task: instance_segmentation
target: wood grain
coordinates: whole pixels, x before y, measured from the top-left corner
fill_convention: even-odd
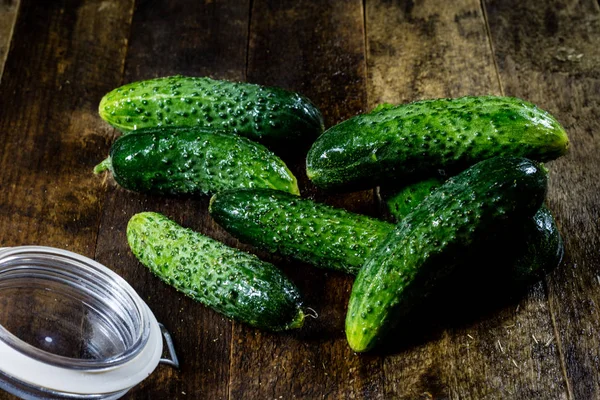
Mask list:
[[[38,244],[61,247],[98,259],[128,280],[172,333],[183,367],[179,372],[163,365],[124,398],[136,399],[355,398],[372,399],[600,399],[600,289],[600,139],[600,6],[596,0],[550,0],[546,2],[507,0],[344,0],[300,0],[294,3],[269,0],[58,0],[54,1],[0,0],[0,72],[0,189],[0,228],[3,246]],[[571,154],[550,164],[549,203],[565,240],[567,253],[562,265],[523,297],[501,301],[478,298],[455,309],[444,307],[411,318],[386,347],[370,355],[356,355],[349,350],[342,330],[352,278],[257,251],[259,256],[280,266],[298,284],[307,305],[319,313],[318,319],[307,318],[304,329],[291,333],[269,334],[229,321],[161,283],[134,259],[126,245],[125,230],[129,218],[138,211],[157,211],[232,246],[252,251],[219,228],[207,214],[208,198],[162,198],[126,192],[108,177],[91,175],[91,168],[104,157],[118,133],[98,118],[97,105],[104,93],[125,82],[175,74],[195,75],[280,86],[306,95],[322,109],[328,127],[383,102],[400,103],[430,97],[452,97],[470,94],[506,94],[526,98],[556,115],[571,136]],[[283,156],[298,177],[303,195],[351,210],[378,216],[372,192],[334,195],[317,190],[304,175],[304,148],[293,148]],[[15,311],[2,302],[0,321],[9,321]],[[0,391],[0,400],[15,398]]]
[[[146,211],[160,212],[181,224],[230,244],[235,244],[208,217],[208,196],[196,199],[153,197],[125,191],[109,179],[108,194],[100,228],[96,258],[101,262],[112,267],[134,287],[147,303],[157,317],[172,333],[182,366],[180,371],[161,365],[151,377],[131,392],[131,398],[156,398],[175,399],[192,398],[223,399],[227,397],[229,376],[231,324],[227,319],[176,291],[155,277],[135,259],[128,247],[125,234],[128,220],[137,212]],[[220,79],[244,80],[248,29],[249,3],[237,0],[223,1],[178,0],[174,1],[143,1],[137,2],[132,24],[123,83],[161,76],[184,74],[195,76],[207,75]],[[95,157],[98,162],[108,151],[108,145]]]
[[[95,154],[106,145],[94,98],[119,82],[125,52],[122,46],[127,36],[132,5],[122,4],[99,11],[100,1],[71,1],[40,3],[24,1],[15,30],[13,46],[6,64],[3,81],[0,87],[0,106],[3,111],[0,127],[3,137],[1,148],[3,173],[0,177],[0,226],[3,231],[3,245],[46,244],[73,250],[89,256],[93,255],[100,213],[99,209],[104,190],[89,172],[93,166]],[[38,16],[43,14],[48,17],[42,21]]]
[[[17,15],[20,0],[0,0],[0,82],[2,78],[2,73],[11,42],[13,30]]]
[[[282,335],[272,335],[234,324],[230,392],[230,399],[245,398],[372,398],[380,396],[381,361],[374,357],[359,358],[351,352],[345,340],[343,324],[351,282],[349,277],[317,270],[308,265],[274,260],[299,286],[307,306],[315,309],[320,316],[316,319],[307,318],[304,328],[298,332]],[[259,84],[275,85],[302,93],[314,101],[324,114],[326,125],[330,126],[363,111],[366,105],[363,20],[361,1],[308,1],[286,2],[255,0],[253,3],[248,60],[248,80]],[[332,196],[316,191],[305,178],[304,158],[306,150],[295,149],[293,157],[286,158],[300,182],[302,194],[333,204],[369,213],[374,212],[372,192],[365,192],[352,195]]]
[[[385,397],[406,399],[423,398],[497,399],[508,398],[538,398],[553,399],[565,397],[566,391],[560,368],[560,357],[553,343],[554,332],[543,286],[538,285],[523,300],[499,304],[474,298],[473,305],[467,304],[470,309],[450,310],[451,315],[431,315],[406,322],[407,329],[417,329],[418,333],[396,339],[407,343],[399,346],[399,354],[386,357],[384,364],[385,376]],[[478,1],[466,0],[449,2],[438,0],[388,2],[383,0],[366,2],[367,49],[369,108],[382,102],[403,103],[424,98],[453,97],[468,95],[501,94],[502,90],[495,67],[483,12]]]
[[[0,168],[0,228],[2,232],[2,246],[35,244],[59,247],[93,257],[104,189],[91,174],[95,154],[106,146],[105,133],[97,115],[97,104],[94,99],[120,82],[125,54],[124,44],[129,34],[129,21],[133,6],[132,2],[124,1],[105,8],[99,0],[42,2],[23,0],[0,87],[0,130],[2,134]],[[13,398],[2,391],[0,399]]]
[[[600,318],[597,307],[600,301],[598,265],[600,265],[600,238],[598,226],[600,219],[600,168],[600,142],[598,136],[600,124],[600,12],[598,3],[592,0],[575,2],[554,0],[541,4],[513,1],[485,1],[500,74],[507,94],[525,97],[553,113],[564,126],[571,140],[570,155],[550,164],[552,183],[549,194],[549,201],[565,240],[566,256],[563,265],[551,275],[548,284],[550,291],[550,304],[570,386],[569,398],[588,399],[600,397],[600,342],[597,335]]]
[[[366,2],[367,54],[369,85],[369,108],[385,102],[397,104],[428,98],[453,97],[470,95],[501,94],[484,20],[479,3],[473,0],[447,1],[428,0],[416,2],[410,0],[396,1],[373,0]]]

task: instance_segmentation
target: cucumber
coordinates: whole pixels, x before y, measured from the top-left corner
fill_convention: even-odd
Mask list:
[[[510,281],[515,286],[522,287],[532,283],[542,278],[543,274],[548,272],[560,263],[564,254],[564,243],[552,214],[546,205],[542,205],[530,221],[525,222],[521,236],[525,239],[519,242],[511,241],[514,245],[511,252],[511,258],[513,259],[510,277]],[[496,277],[498,278],[502,271],[498,269],[498,273]]]
[[[315,141],[308,153],[306,162],[307,176],[320,188],[353,190],[371,187],[382,183],[389,184],[392,180],[401,181],[424,179],[433,175],[442,168],[452,175],[479,161],[496,156],[519,156],[541,161],[554,159],[566,153],[569,143],[566,133],[556,119],[548,113],[521,99],[505,97],[485,96],[427,100],[392,107],[382,107],[371,113],[356,116],[330,128]]]
[[[395,193],[390,195],[384,194],[385,201],[388,211],[396,221],[399,221],[411,212],[415,207],[435,190],[445,182],[442,179],[435,177],[411,184],[395,191]]]
[[[515,292],[540,279],[542,275],[557,266],[562,259],[564,252],[564,244],[558,228],[550,210],[544,203],[531,219],[525,220],[521,229],[511,233],[503,239],[503,243],[491,243],[476,252],[474,263],[479,263],[482,256],[486,254],[496,254],[495,268],[485,274],[487,283],[504,281],[504,289]],[[436,189],[445,182],[439,178],[433,178],[406,186],[388,199],[387,204],[390,213],[397,221],[401,221],[408,214],[421,202]],[[512,250],[503,255],[502,246]]]
[[[311,140],[323,132],[323,119],[319,110],[306,98],[298,94],[278,88],[270,88],[248,83],[238,83],[201,77],[174,76],[135,82],[120,87],[106,94],[102,99],[99,106],[100,116],[111,125],[125,133],[139,129],[159,127],[200,127],[234,133],[259,141],[273,142],[307,138]]]
[[[547,190],[547,172],[536,163],[527,159],[510,157],[496,157],[476,164],[448,181],[429,196],[398,224],[394,230],[373,252],[359,272],[352,289],[346,320],[346,333],[349,344],[354,351],[361,352],[371,349],[397,323],[413,308],[427,298],[438,282],[451,275],[464,259],[469,249],[475,248],[494,232],[505,229],[511,220],[517,224],[532,217],[542,204]]]
[[[506,237],[498,238],[474,251],[473,260],[473,270],[477,269],[481,259],[487,255],[494,254],[493,267],[485,271],[479,271],[475,273],[483,278],[475,279],[482,287],[498,286],[500,281],[505,292],[518,292],[522,289],[542,278],[543,274],[556,267],[562,259],[564,251],[563,241],[555,221],[550,211],[544,203],[531,219],[524,221],[522,227],[518,227]],[[386,201],[390,214],[399,222],[445,181],[440,178],[433,178],[406,186]],[[512,250],[507,253],[501,249],[507,248]]]
[[[271,252],[277,252],[288,257],[320,267],[356,274],[372,250],[393,230],[394,225],[375,219],[281,192],[265,189],[238,189],[215,194],[210,201],[209,211],[214,220],[227,231],[240,240]]]
[[[356,275],[373,250],[394,228],[393,224],[281,192],[267,189],[239,189],[217,193],[211,198],[209,209],[212,218],[229,233],[244,243],[322,268],[340,271]],[[561,236],[550,212],[544,204],[532,218],[524,221],[521,227],[516,227],[509,237],[488,243],[476,252],[474,264],[479,265],[481,254],[495,254],[494,259],[499,260],[494,267],[475,273],[478,277],[473,278],[479,285],[488,287],[502,280],[505,291],[516,292],[541,278],[543,274],[558,265],[562,258],[563,248]],[[395,215],[402,219],[427,196],[427,191],[418,187],[413,191],[408,187],[402,190],[413,196],[410,203],[403,203],[403,213]],[[430,182],[423,182],[422,188],[429,187]],[[440,186],[444,183],[439,179],[436,186]],[[508,254],[503,248],[512,249]]]
[[[264,330],[278,331],[302,327],[304,319],[300,298],[297,288],[273,265],[260,260],[256,256],[234,249],[194,231],[182,227],[160,214],[151,212],[144,212],[132,216],[127,227],[127,240],[134,255],[159,278],[183,293],[230,318]]]
[[[120,137],[111,147],[110,157],[95,168],[96,173],[110,168],[116,181],[123,187],[133,191],[157,194],[206,194],[228,189],[244,187],[251,188],[256,187],[271,188],[299,195],[297,180],[281,159],[263,146],[244,137],[213,132],[196,128],[176,131],[164,130],[150,130]]]

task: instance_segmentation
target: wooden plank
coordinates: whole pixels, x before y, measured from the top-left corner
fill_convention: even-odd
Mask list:
[[[1,80],[4,66],[9,49],[11,41],[13,30],[17,15],[20,0],[0,0],[0,82]]]
[[[600,397],[600,342],[597,335],[600,319],[597,306],[600,302],[598,265],[600,265],[600,231],[597,224],[600,219],[600,157],[598,137],[600,130],[600,75],[597,70],[600,60],[600,10],[597,1],[585,0],[576,2],[555,0],[540,4],[508,0],[510,1],[484,1],[500,73],[507,94],[527,98],[556,115],[566,128],[571,140],[570,155],[550,164],[551,180],[549,199],[565,241],[566,256],[562,266],[551,275],[549,281],[551,309],[553,313],[559,345],[564,357],[565,369],[570,385],[570,398],[587,399]]]
[[[2,232],[2,246],[15,246],[29,244],[47,245],[68,249],[91,257],[94,253],[104,189],[91,172],[95,154],[106,145],[103,129],[99,123],[94,99],[120,82],[133,2],[124,1],[102,9],[102,2],[93,0],[44,2],[23,0],[16,25],[0,88],[0,131],[2,135],[0,165],[0,228]],[[4,306],[0,312],[8,314],[13,322],[19,315],[18,311]],[[31,305],[42,302],[41,298],[29,298]],[[0,399],[14,398],[4,392],[0,392]]]
[[[143,211],[161,212],[179,223],[218,239],[234,244],[208,217],[208,196],[196,199],[153,197],[125,191],[109,180],[109,193],[100,229],[97,252],[97,259],[113,268],[129,281],[146,301],[157,317],[172,333],[182,366],[180,372],[167,367],[159,367],[151,377],[130,393],[130,398],[160,398],[171,399],[196,398],[225,399],[228,392],[231,323],[220,315],[177,292],[161,282],[136,260],[129,250],[125,235],[127,222],[133,214]],[[180,74],[199,76],[207,75],[219,79],[244,80],[245,71],[249,9],[248,1],[231,0],[225,1],[166,0],[138,2],[133,19],[130,43],[127,57],[124,83],[153,77]],[[108,145],[95,157],[98,162],[108,151]]]
[[[351,277],[319,271],[305,264],[287,262],[270,257],[296,282],[303,294],[306,306],[314,308],[320,314],[317,319],[308,318],[302,331],[285,334],[268,334],[235,323],[232,344],[230,398],[371,398],[380,397],[381,361],[375,357],[356,357],[347,346],[343,329],[346,305],[351,285]],[[317,104],[323,112],[327,127],[363,111],[366,107],[363,17],[361,1],[310,1],[284,2],[264,0],[255,0],[253,3],[248,61],[248,81],[295,90],[307,96]],[[299,178],[302,194],[343,207],[370,213],[374,212],[372,192],[364,192],[352,195],[331,196],[316,190],[306,179],[304,169],[305,149],[295,149],[295,154],[285,159]]]
[[[426,98],[455,97],[469,95],[501,94],[482,13],[477,1],[467,0],[448,2],[434,0],[389,2],[381,0],[366,1],[366,12],[369,91],[369,108],[381,103],[404,103]]]
[[[385,397],[406,399],[421,398],[499,399],[504,398],[561,398],[566,392],[561,373],[559,353],[554,345],[544,346],[553,336],[553,329],[543,286],[539,285],[519,302],[508,306],[478,299],[478,303],[460,310],[450,310],[448,315],[428,314],[423,318],[407,322],[406,326],[418,332],[396,339],[407,342],[399,345],[398,354],[387,357],[384,364],[385,376]],[[372,0],[366,3],[367,48],[369,109],[382,102],[402,103],[424,98],[449,97],[503,93],[495,68],[483,13],[479,1],[473,0],[446,1],[436,0],[388,2]]]
[[[100,214],[99,209],[104,190],[90,172],[95,160],[94,156],[106,145],[103,127],[97,114],[95,99],[120,81],[125,53],[124,44],[128,35],[129,19],[133,5],[125,2],[100,10],[101,1],[46,2],[22,1],[20,15],[15,28],[12,49],[6,65],[0,91],[0,107],[2,114],[0,129],[2,133],[0,185],[3,189],[0,194],[0,228],[3,232],[2,245],[7,246],[27,244],[42,244],[66,248],[89,256],[93,255]]]

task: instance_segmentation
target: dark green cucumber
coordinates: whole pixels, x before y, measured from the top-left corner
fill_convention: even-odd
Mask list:
[[[552,214],[544,203],[531,219],[525,220],[520,230],[519,226],[499,243],[496,241],[485,246],[473,256],[476,264],[487,254],[494,254],[499,267],[487,274],[489,282],[495,282],[504,281],[504,290],[512,288],[517,290],[540,279],[542,275],[557,266],[562,259],[564,248],[562,238]],[[437,188],[445,182],[439,178],[432,178],[427,180],[406,186],[388,199],[387,204],[390,214],[399,222]],[[503,247],[512,249],[503,257]]]
[[[299,194],[299,190],[296,179],[281,159],[263,146],[243,137],[202,130],[195,129],[172,131],[159,130],[122,136],[112,146],[109,159],[97,166],[95,173],[111,168],[115,181],[125,188],[134,191],[160,194],[198,194],[211,193],[234,188],[252,188],[256,187],[269,188]]]
[[[398,190],[393,194],[384,194],[384,199],[389,213],[393,216],[396,221],[400,221],[405,216],[409,214],[415,207],[435,190],[444,183],[444,180],[437,178],[431,178],[408,185]]]
[[[240,189],[217,193],[212,197],[209,208],[210,214],[217,223],[242,242],[323,268],[337,270],[356,275],[372,251],[394,229],[394,225],[379,220],[280,192],[266,189]],[[503,279],[505,291],[515,292],[540,278],[542,274],[559,263],[562,253],[562,239],[550,211],[543,205],[532,218],[524,221],[522,227],[517,226],[505,240],[489,243],[474,262],[479,264],[481,254],[494,254],[496,260],[510,248],[509,256],[502,258],[498,268],[490,271],[479,271],[480,278],[475,279],[484,286]],[[427,195],[426,191],[414,190],[411,203],[402,203],[407,212],[401,214],[400,220],[419,204]],[[437,180],[437,187],[444,183]]]
[[[164,127],[198,127],[235,133],[255,140],[272,142],[300,138],[315,138],[323,131],[323,119],[318,109],[305,97],[279,88],[268,88],[254,84],[225,81],[201,77],[172,76],[168,77],[130,83],[113,90],[103,97],[99,106],[99,113],[104,120],[125,133],[145,128]]]
[[[523,284],[530,284],[540,279],[544,274],[558,265],[562,259],[564,252],[564,246],[563,241],[555,221],[549,209],[544,204],[536,213],[531,220],[526,222],[520,237],[525,238],[519,243],[515,243],[515,239],[510,241],[514,243],[511,253],[515,260],[512,264],[510,279],[515,285],[523,286]]]
[[[384,106],[369,114],[359,115],[330,128],[314,142],[308,154],[306,164],[308,177],[318,186],[324,188],[355,189],[370,187],[395,180],[399,181],[433,176],[440,168],[452,174],[462,170],[479,161],[496,156],[519,156],[541,161],[554,159],[564,154],[568,148],[568,138],[564,130],[554,117],[532,104],[516,98],[484,96],[452,99],[425,100],[394,107]]]
[[[422,202],[398,224],[394,230],[371,255],[359,273],[352,289],[346,321],[346,331],[348,342],[353,350],[360,352],[369,350],[405,315],[428,296],[439,281],[452,274],[470,249],[475,248],[494,232],[502,229],[512,221],[524,221],[532,217],[542,204],[547,189],[547,172],[534,162],[523,158],[497,157],[480,162],[450,179]]]
[[[558,265],[562,259],[564,250],[562,238],[552,214],[546,205],[542,205],[532,218],[524,221],[522,227],[516,226],[514,230],[501,240],[494,240],[473,253],[473,263],[479,264],[481,260],[490,254],[495,254],[493,263],[498,266],[487,271],[478,271],[484,278],[479,282],[487,287],[494,281],[496,285],[502,281],[504,292],[517,292],[528,285],[540,279],[544,274]],[[388,199],[386,203],[390,213],[396,221],[400,221],[437,188],[443,184],[444,180],[437,178],[433,178],[406,186]],[[508,253],[502,249],[511,249]]]
[[[320,267],[334,269],[353,274],[357,273],[370,253],[394,228],[392,224],[357,214],[278,191],[259,189],[242,189],[218,193],[212,197],[209,209],[211,215],[219,225],[243,242]]]
[[[144,212],[134,215],[128,223],[127,236],[130,248],[139,261],[147,267],[162,280],[188,296],[235,320],[263,329],[277,331],[301,327],[304,319],[300,298],[297,288],[273,265],[260,260],[256,256],[234,249],[194,231],[182,227],[159,213]]]

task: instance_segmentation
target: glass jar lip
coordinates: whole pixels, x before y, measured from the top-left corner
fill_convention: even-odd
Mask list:
[[[0,275],[4,262],[20,257],[35,257],[39,259],[51,260],[59,262],[72,269],[74,275],[85,274],[88,279],[97,279],[101,282],[108,285],[119,294],[139,317],[140,325],[137,330],[137,334],[130,346],[122,352],[103,360],[73,358],[57,355],[38,348],[25,342],[0,325],[0,341],[31,358],[54,366],[74,370],[82,370],[95,371],[115,368],[134,359],[144,348],[148,342],[151,322],[148,307],[130,285],[120,276],[103,265],[87,257],[66,250],[43,246],[21,246],[8,248],[0,248]],[[28,267],[20,267],[25,271]]]

